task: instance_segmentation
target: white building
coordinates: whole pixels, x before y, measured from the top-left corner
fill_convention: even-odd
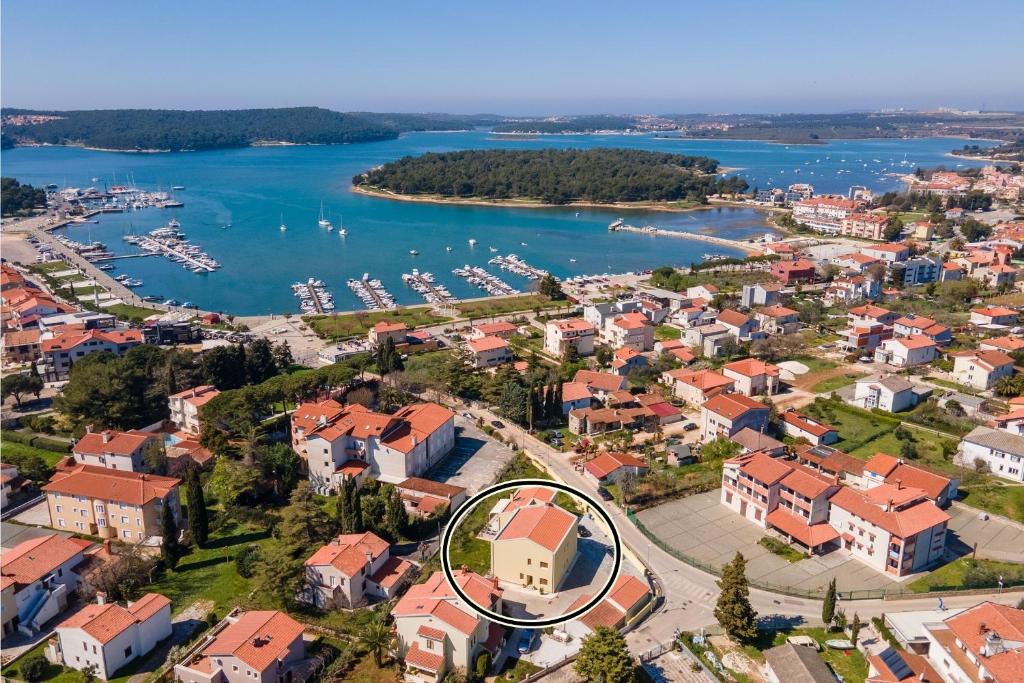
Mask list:
[[[951,354],[954,359],[953,377],[956,382],[981,390],[991,389],[1002,377],[1011,376],[1014,372],[1014,359],[1001,351],[990,350],[988,351],[969,351]]]
[[[139,472],[146,471],[145,452],[150,445],[156,441],[156,434],[138,431],[120,432],[109,430],[94,432],[90,426],[80,440],[74,445],[72,452],[77,463],[119,470]]]
[[[596,330],[592,324],[582,319],[577,318],[550,321],[545,324],[544,350],[554,356],[561,357],[569,346],[573,346],[579,356],[593,355]]]
[[[654,339],[654,330],[653,326],[646,316],[638,312],[633,312],[616,316],[608,321],[604,330],[604,335],[607,342],[615,348],[629,348],[639,352],[649,351],[653,349]]]
[[[13,633],[15,626],[24,634],[31,636],[37,633],[45,623],[67,609],[69,594],[77,589],[81,579],[74,570],[84,559],[84,553],[92,542],[51,534],[25,541],[10,549],[5,549],[0,558],[0,580],[3,590],[3,635],[7,636]]]
[[[1024,436],[1014,434],[984,426],[979,426],[963,437],[956,459],[958,463],[971,468],[976,468],[979,461],[985,464],[992,474],[1015,482],[1024,482]]]
[[[390,556],[390,545],[371,531],[360,534],[341,534],[317,550],[305,563],[306,584],[299,599],[322,609],[352,608],[362,606],[370,597],[386,600],[394,596],[408,581],[415,567],[410,562]]]
[[[911,367],[931,363],[936,357],[937,346],[934,341],[922,335],[911,335],[885,340],[875,351],[875,361],[889,364],[898,368]]]
[[[984,681],[990,683],[1017,683],[1024,680],[1024,611],[1009,606],[988,602],[983,602],[940,621],[923,624],[927,642],[927,660],[946,683]]]
[[[105,681],[114,677],[115,673],[134,660],[148,655],[158,643],[172,635],[171,602],[167,597],[154,593],[148,593],[126,607],[107,602],[104,593],[97,593],[97,603],[86,606],[56,627],[57,642],[51,641],[51,656],[58,662],[80,671],[93,665],[97,677]]]
[[[466,342],[466,347],[470,355],[474,367],[482,369],[497,366],[514,361],[513,353],[509,344],[505,339],[495,336],[485,336],[479,338],[471,339]]]
[[[293,412],[291,420],[293,448],[306,462],[310,480],[318,491],[335,493],[346,477],[372,476],[387,483],[398,483],[412,476],[419,476],[450,453],[455,444],[454,413],[435,403],[420,403],[407,406],[392,415],[376,413],[357,404],[344,406],[332,400],[302,404]]]
[[[900,412],[912,408],[918,401],[913,384],[904,378],[894,375],[884,376],[876,376],[867,377],[857,380],[853,404],[866,409],[878,408],[891,413]]]
[[[201,385],[173,394],[168,397],[170,412],[170,419],[178,429],[196,435],[200,434],[201,427],[199,416],[200,408],[221,393],[212,385]]]

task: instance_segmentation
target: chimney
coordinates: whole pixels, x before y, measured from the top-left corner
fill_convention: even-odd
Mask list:
[[[111,434],[109,430],[104,430],[101,435],[102,441],[102,443],[106,444],[107,442],[108,444],[111,439]]]
[[[94,428],[94,424],[90,424],[86,425],[86,433],[93,433]]]
[[[905,464],[903,458],[898,458],[897,461],[898,465],[902,465]]]
[[[417,436],[413,435],[411,438],[411,443],[414,447],[418,444],[418,440]]]
[[[889,512],[892,508],[893,504],[893,500],[892,499],[888,499],[884,509],[885,512]]]
[[[468,565],[464,564],[460,566],[460,571],[465,572],[469,572]]]
[[[106,604],[107,596],[105,592],[101,591],[96,591],[96,604],[101,605]]]
[[[495,590],[499,588],[499,581],[497,577],[496,576],[492,576],[492,586]]]
[[[365,554],[368,563],[372,563],[373,559],[373,557],[372,552],[368,551],[367,550]]]
[[[896,482],[897,490],[902,490],[902,478],[898,478],[894,481]]]

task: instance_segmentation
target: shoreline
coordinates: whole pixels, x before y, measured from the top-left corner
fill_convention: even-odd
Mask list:
[[[645,202],[631,203],[622,202],[610,203],[602,203],[581,201],[562,204],[550,204],[538,200],[450,198],[433,195],[410,195],[395,193],[377,188],[370,188],[360,185],[353,185],[349,187],[353,193],[376,198],[415,203],[463,206],[484,206],[496,208],[525,208],[536,209],[583,208],[631,211],[655,211],[673,213],[680,213],[710,209],[715,207],[711,203],[682,207],[672,206],[668,203]],[[754,209],[764,207],[755,207],[723,200],[713,200],[709,198],[709,202],[739,206]]]

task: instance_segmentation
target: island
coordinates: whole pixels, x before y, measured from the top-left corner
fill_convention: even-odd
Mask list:
[[[741,193],[747,189],[747,182],[738,177],[718,177],[719,163],[711,158],[629,149],[597,148],[593,149],[473,150],[407,156],[353,177],[353,190],[372,195],[404,200],[464,203],[500,203],[520,206],[577,205],[665,205],[673,203],[703,204],[709,195]]]

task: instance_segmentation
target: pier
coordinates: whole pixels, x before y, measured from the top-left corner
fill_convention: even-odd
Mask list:
[[[432,274],[428,272],[421,273],[414,269],[411,274],[407,273],[402,275],[402,280],[421,295],[427,303],[436,304],[447,304],[456,302],[457,300],[443,284],[438,284]]]
[[[761,248],[750,242],[730,239],[697,233],[656,228],[651,226],[639,227],[623,223],[617,225],[614,223],[609,226],[609,231],[622,231],[657,236],[671,237],[695,240],[741,250],[753,255],[759,255],[763,252]]]
[[[318,293],[312,284],[308,283],[303,284],[309,294],[309,299],[312,301],[315,312],[319,315],[323,315],[325,312],[323,307],[318,297]]]
[[[106,256],[97,258],[90,259],[91,262],[96,263],[111,261],[122,259],[127,259],[154,256],[159,256],[160,254],[153,252],[137,252],[139,253]]]
[[[368,274],[364,274],[362,280],[349,279],[347,283],[349,287],[364,303],[370,310],[388,310],[396,307],[395,299],[387,291],[379,279],[370,279]]]
[[[196,259],[183,251],[174,248],[160,240],[154,239],[150,237],[138,237],[137,244],[144,249],[148,251],[158,252],[166,256],[179,259],[195,272],[204,271],[214,273],[215,268]]]

